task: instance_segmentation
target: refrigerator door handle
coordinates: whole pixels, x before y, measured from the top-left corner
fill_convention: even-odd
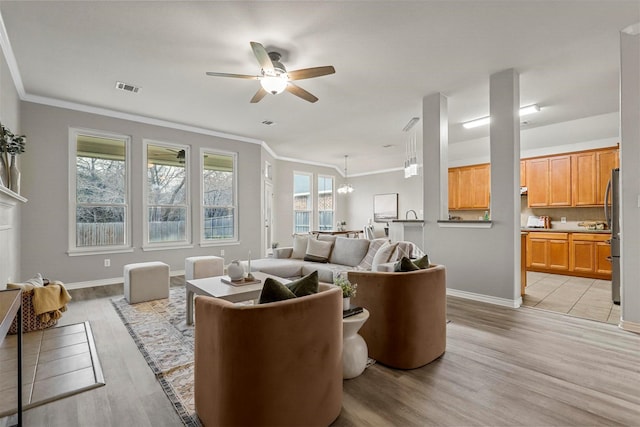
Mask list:
[[[607,261],[612,262],[613,260],[611,256],[607,256],[606,259]]]
[[[605,218],[607,225],[607,226],[610,230],[612,225],[611,222],[610,210],[610,206],[608,203],[609,197],[611,190],[612,186],[612,182],[610,178],[606,187],[604,199],[604,208]]]

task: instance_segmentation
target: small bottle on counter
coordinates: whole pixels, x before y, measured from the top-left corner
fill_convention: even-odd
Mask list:
[[[486,221],[490,220],[489,219],[489,212],[487,211],[485,211],[483,219]]]

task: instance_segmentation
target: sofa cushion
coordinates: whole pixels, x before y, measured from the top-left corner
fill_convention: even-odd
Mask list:
[[[294,235],[293,247],[293,251],[291,257],[293,259],[303,259],[306,253],[308,242],[310,235]]]
[[[311,238],[312,239],[308,239],[308,243],[306,253],[304,257],[304,261],[319,262],[324,263],[328,262],[332,247],[333,243],[329,241],[322,241]]]
[[[290,259],[264,258],[266,259],[262,259],[252,260],[251,265],[253,271],[258,271],[284,278],[295,277],[299,277],[303,275],[302,268],[305,264],[304,260]],[[246,260],[241,263],[246,270],[247,266]]]
[[[421,269],[425,269],[430,267],[430,263],[428,255],[425,254],[424,256],[419,259],[418,259],[415,261],[412,262]]]
[[[317,293],[319,286],[318,273],[319,272],[315,271],[297,280],[287,283],[286,287],[297,297],[300,297]]]
[[[270,277],[267,277],[264,282],[264,283],[259,299],[259,304],[261,304],[279,301],[296,298],[296,296],[289,288],[278,281]]]
[[[350,271],[355,269],[358,267],[352,267],[339,264],[334,264],[328,263],[324,264],[314,263],[306,263],[302,268],[302,274],[306,275],[314,271],[317,271],[319,281],[326,283],[333,283],[334,277],[341,273],[345,271]]]
[[[385,242],[378,250],[375,255],[372,262],[372,271],[377,271],[377,265],[382,264],[389,262],[391,259],[392,254],[393,254],[397,247],[397,243],[393,243]]]
[[[333,243],[335,243],[337,236],[328,234],[318,234],[317,239],[318,240],[323,241],[327,241]]]
[[[413,251],[415,245],[411,242],[403,241],[399,241],[395,250],[391,255],[389,261],[399,261],[402,257],[406,257],[410,259],[414,258],[414,249]]]
[[[379,249],[384,243],[388,242],[389,239],[383,238],[376,239],[370,240],[369,247],[367,253],[360,263],[358,264],[357,268],[364,270],[371,270],[373,259],[375,255]]]
[[[419,270],[422,269],[415,264],[407,257],[402,257],[400,261],[396,262],[394,266],[394,271],[397,272],[406,272]]]
[[[354,267],[358,265],[366,255],[369,245],[369,240],[352,238],[338,237],[335,242],[332,253],[329,261],[334,264],[340,264]]]

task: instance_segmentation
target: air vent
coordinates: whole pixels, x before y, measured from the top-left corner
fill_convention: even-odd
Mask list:
[[[385,148],[391,148],[395,146],[395,144],[386,144],[381,147]]]
[[[277,123],[271,120],[263,120],[261,123],[267,126],[271,126],[276,124]]]
[[[141,87],[137,87],[133,85],[121,82],[117,81],[119,82],[116,82],[116,87],[117,89],[125,91],[134,93],[138,93]]]

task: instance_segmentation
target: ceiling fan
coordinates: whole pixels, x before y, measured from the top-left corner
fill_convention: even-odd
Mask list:
[[[239,74],[235,74],[212,72],[206,72],[207,75],[212,76],[227,77],[258,80],[260,81],[261,86],[251,100],[250,103],[257,103],[268,93],[275,95],[285,91],[285,90],[311,103],[318,101],[317,97],[293,83],[293,81],[317,77],[335,73],[334,66],[324,66],[301,69],[287,72],[285,66],[280,62],[281,54],[278,52],[267,52],[262,44],[255,42],[250,42],[253,52],[257,59],[261,67],[261,74],[256,76]]]

